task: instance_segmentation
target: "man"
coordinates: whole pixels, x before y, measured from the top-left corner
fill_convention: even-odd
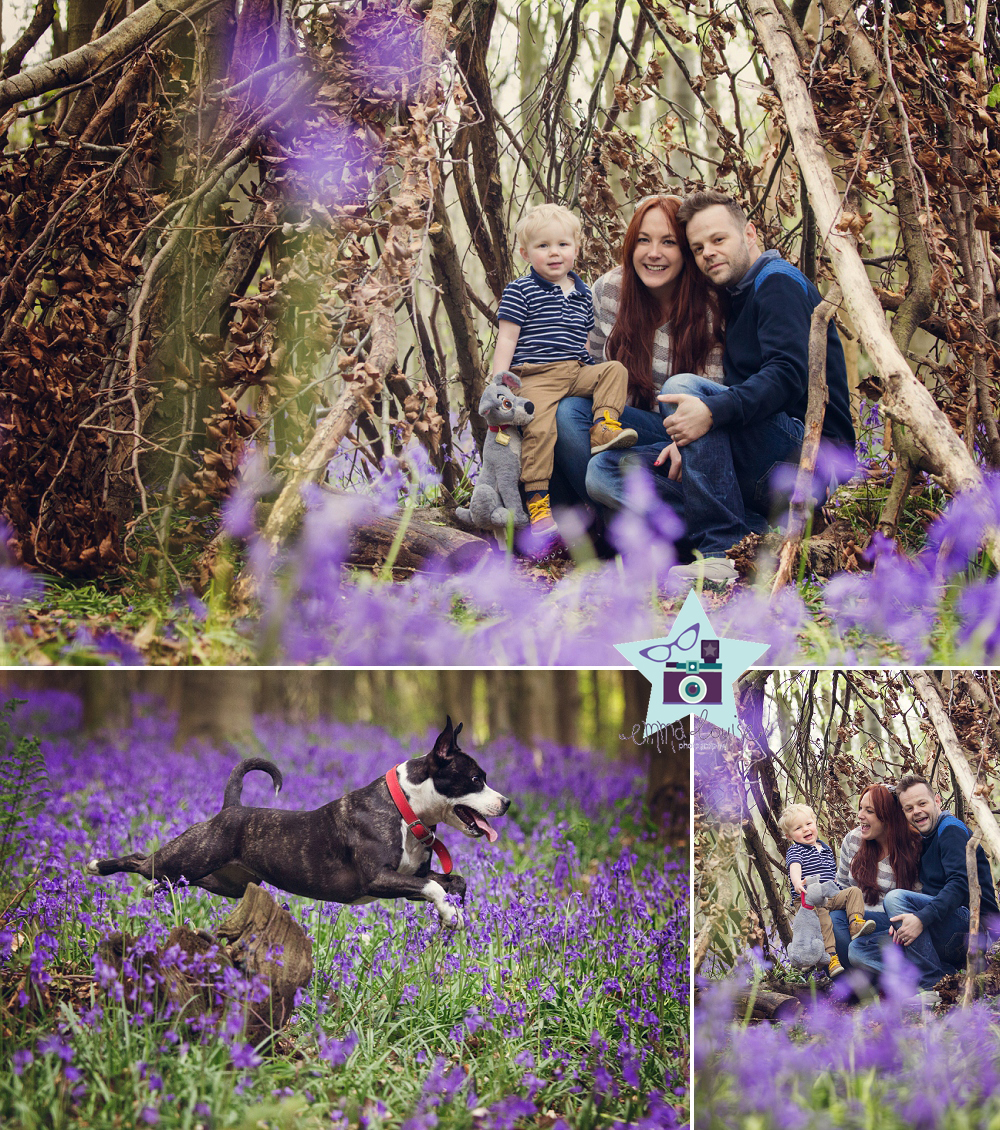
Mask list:
[[[891,890],[884,898],[885,911],[891,922],[890,933],[897,944],[905,947],[905,956],[920,971],[920,989],[931,989],[940,978],[965,963],[970,920],[966,846],[971,834],[966,825],[951,814],[942,812],[940,798],[923,778],[911,775],[903,778],[896,789],[906,819],[922,836],[922,849],[919,875],[922,891]],[[999,913],[991,869],[983,849],[980,845],[976,852],[979,884],[981,889],[980,921],[986,927]]]
[[[609,469],[637,462],[659,469],[656,478],[658,493],[685,518],[687,537],[700,556],[693,564],[673,567],[671,577],[687,584],[699,579],[724,583],[735,580],[737,572],[725,552],[751,531],[762,533],[768,528],[770,476],[779,464],[799,460],[808,396],[808,343],[812,312],[822,298],[814,285],[775,250],[761,251],[756,231],[737,202],[719,191],[699,191],[685,198],[677,214],[698,267],[720,291],[725,315],[724,381],[722,385],[693,374],[675,374],[664,384],[661,397],[669,443],[636,449],[629,453],[607,451],[592,459],[587,483],[616,479]],[[853,453],[855,440],[843,352],[833,320],[828,326],[826,373],[829,395],[822,434],[830,442]],[[623,493],[616,482],[615,493],[594,499],[613,507],[622,505]]]

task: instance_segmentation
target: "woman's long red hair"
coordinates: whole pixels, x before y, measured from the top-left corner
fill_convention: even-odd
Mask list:
[[[677,223],[676,217],[681,202],[679,197],[658,196],[640,204],[628,227],[623,241],[621,296],[615,324],[607,340],[606,352],[609,359],[620,361],[629,370],[628,390],[631,401],[639,408],[657,409],[652,368],[653,341],[656,332],[666,321],[671,325],[672,374],[684,372],[703,373],[709,355],[717,340],[712,328],[720,325],[718,303],[703,274],[697,267],[685,236],[684,226]],[[653,208],[661,209],[673,229],[683,256],[683,268],[676,282],[666,315],[656,299],[639,279],[632,263],[643,218]]]
[[[872,784],[859,797],[859,806],[868,794],[877,818],[886,828],[885,845],[886,853],[898,887],[913,890],[918,879],[921,850],[920,834],[907,822],[898,798],[884,785]],[[863,894],[866,904],[874,905],[881,901],[882,896],[877,886],[877,876],[882,847],[876,840],[863,840],[851,864],[851,872]]]

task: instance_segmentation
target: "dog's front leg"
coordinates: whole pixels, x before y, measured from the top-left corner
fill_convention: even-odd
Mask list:
[[[429,901],[433,903],[444,925],[462,926],[462,918],[460,912],[446,902],[446,894],[452,893],[464,896],[466,883],[460,875],[443,876],[432,872],[425,876],[402,875],[388,868],[383,868],[368,885],[366,892],[369,896],[380,898],[405,898],[412,901]]]

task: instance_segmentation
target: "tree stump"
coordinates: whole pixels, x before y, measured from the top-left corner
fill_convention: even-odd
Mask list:
[[[270,985],[270,998],[258,1004],[246,1003],[245,1024],[248,1041],[255,1044],[268,1035],[281,1029],[287,1022],[294,1008],[296,991],[311,980],[313,967],[311,943],[300,925],[263,890],[250,882],[239,905],[218,928],[219,937],[228,941],[225,951],[231,962],[247,974],[265,977]]]
[[[135,973],[122,978],[127,1000],[133,998],[136,1009],[145,1000],[151,1001],[156,1012],[161,1012],[169,1005],[180,1018],[190,1018],[217,1009],[228,998],[221,979],[205,968],[214,947],[213,961],[224,967],[236,968],[247,978],[260,977],[266,981],[269,992],[262,1001],[247,997],[237,1000],[243,1011],[243,1037],[257,1048],[286,1025],[294,1008],[296,991],[310,982],[313,969],[311,943],[300,925],[262,889],[250,883],[239,905],[218,928],[218,940],[206,932],[178,926],[171,931],[166,944],[154,952],[136,953],[137,937],[116,932],[105,939],[99,947],[99,956],[122,976],[127,959]]]

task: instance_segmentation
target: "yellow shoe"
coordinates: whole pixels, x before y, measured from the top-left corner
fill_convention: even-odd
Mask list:
[[[639,434],[632,428],[623,428],[620,422],[608,409],[604,409],[601,415],[594,423],[590,431],[591,455],[610,449],[619,449],[631,447],[636,443]]]
[[[527,499],[527,507],[532,534],[547,534],[557,532],[557,527],[552,514],[549,493],[540,491],[531,494]]]
[[[530,523],[529,527],[519,538],[517,544],[519,551],[536,564],[540,564],[563,553],[565,547],[552,514],[549,495],[545,490],[528,494],[526,502]]]
[[[828,974],[832,979],[844,973],[845,971],[836,954],[830,956],[828,964]]]
[[[875,931],[876,925],[874,921],[866,919],[863,915],[857,914],[851,916],[849,920],[850,936],[852,940],[858,937],[870,934]]]

